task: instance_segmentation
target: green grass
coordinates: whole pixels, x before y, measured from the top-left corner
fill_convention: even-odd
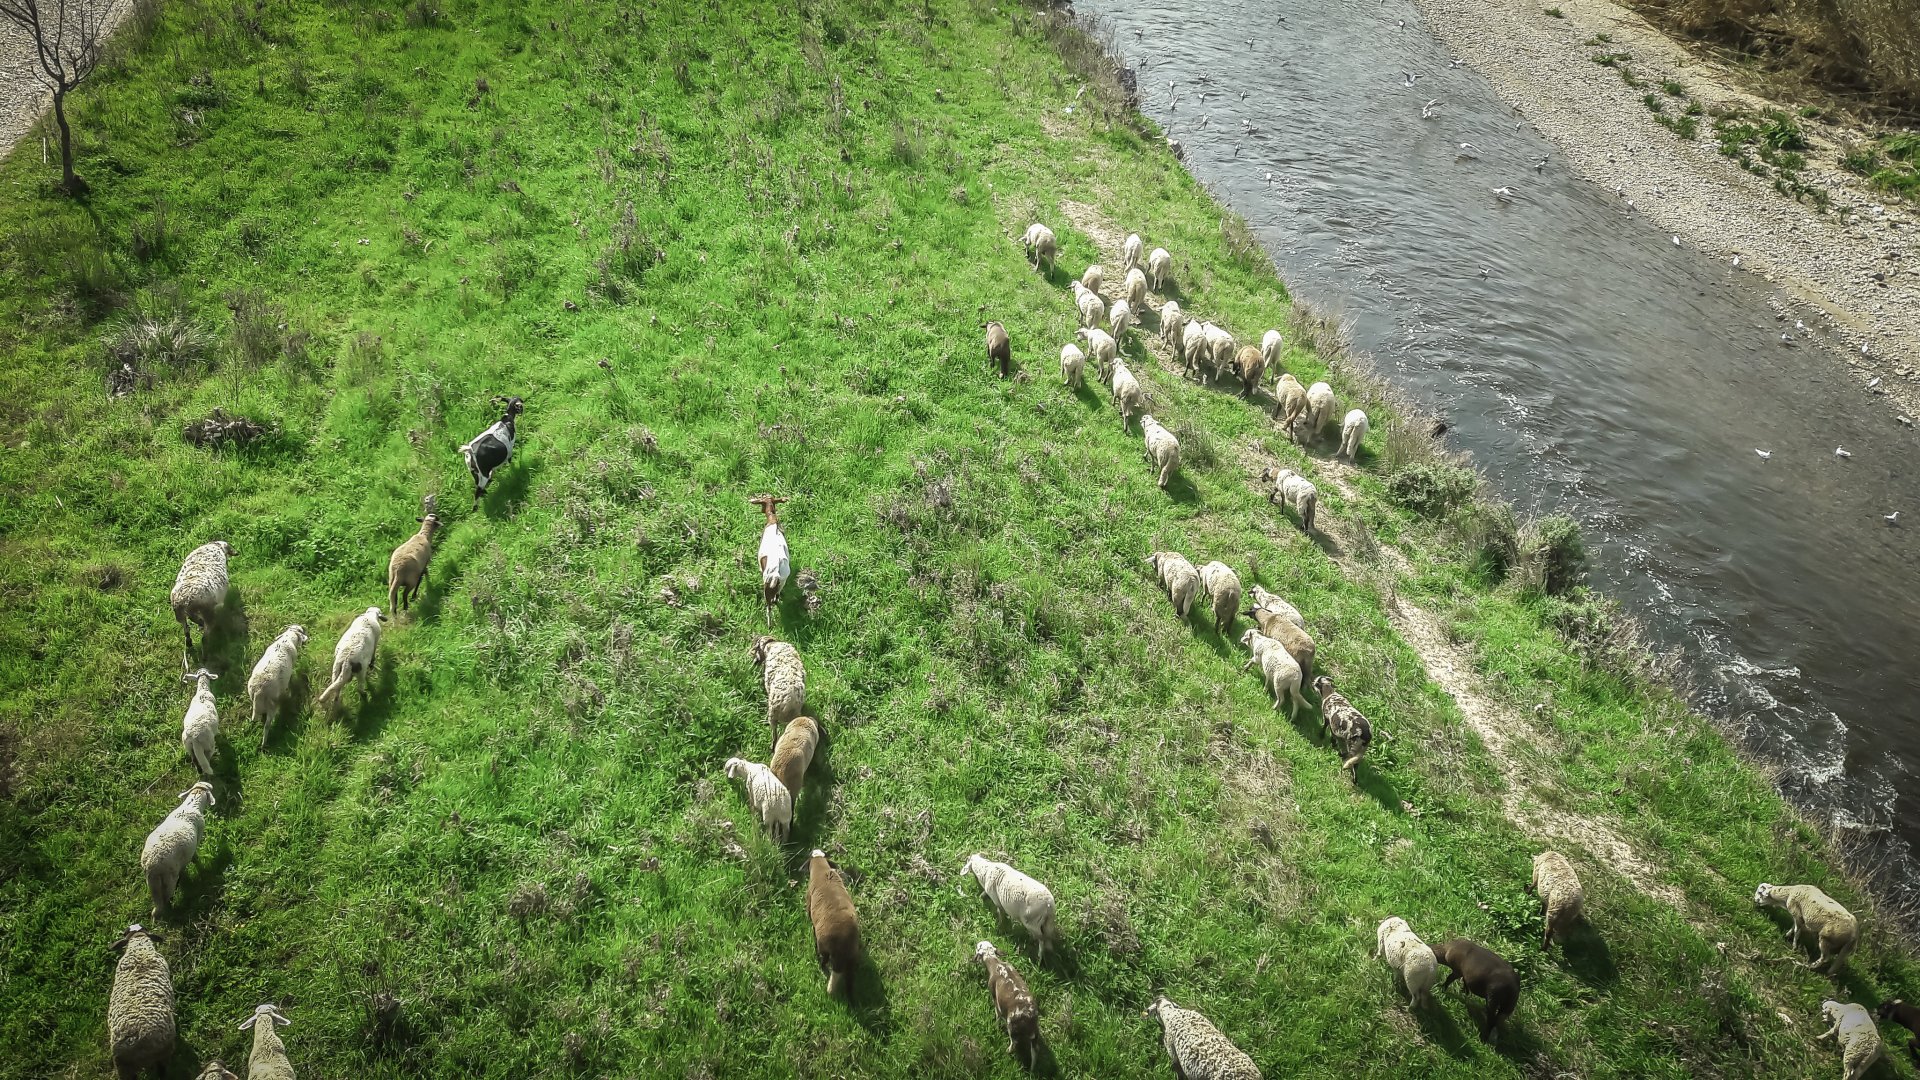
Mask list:
[[[1883,137],[1868,145],[1851,150],[1843,159],[1842,164],[1851,171],[1867,178],[1877,190],[1911,201],[1920,201],[1920,135],[1908,132]]]
[[[65,202],[30,153],[0,168],[0,553],[0,1029],[0,1056],[25,1074],[102,1075],[110,940],[146,910],[137,850],[192,777],[179,748],[178,636],[165,599],[182,555],[214,536],[234,543],[235,609],[214,645],[224,735],[214,823],[167,927],[182,1039],[171,1076],[247,1050],[234,1024],[264,999],[280,1003],[303,1076],[1014,1076],[969,948],[981,936],[1018,951],[1060,1076],[1165,1075],[1157,1031],[1139,1012],[1156,989],[1207,1012],[1274,1076],[1804,1076],[1835,1064],[1810,1038],[1831,982],[1787,964],[1783,928],[1748,903],[1756,880],[1816,880],[1865,910],[1826,849],[1709,725],[1593,642],[1568,643],[1566,602],[1497,580],[1457,505],[1436,523],[1389,500],[1396,432],[1383,412],[1349,498],[1239,398],[1177,380],[1130,346],[1190,464],[1163,494],[1101,393],[1061,388],[1053,359],[1075,325],[1065,281],[1101,253],[1061,207],[1069,198],[1175,252],[1180,300],[1249,339],[1287,320],[1289,298],[1258,251],[1101,82],[1068,114],[1088,44],[1023,8],[950,2],[602,6],[481,0],[245,9],[182,0],[73,100],[91,202]],[[1382,590],[1439,611],[1492,695],[1543,725],[1524,800],[1615,824],[1686,898],[1676,909],[1578,850],[1596,931],[1549,957],[1523,886],[1535,842],[1502,815],[1500,770],[1388,621]],[[1276,715],[1232,641],[1175,620],[1140,560],[1163,546],[1226,560],[1302,607],[1328,669],[1385,735],[1350,783],[1311,720]],[[798,566],[818,579],[816,612],[790,589],[774,631],[802,649],[827,742],[785,852],[764,841],[720,765],[764,752],[751,493],[777,490]],[[259,648],[293,621],[312,631],[298,700],[310,701],[350,616],[383,596],[383,564],[434,491],[448,520],[419,609],[389,625],[372,700],[332,725],[302,707],[259,752],[242,685]],[[1409,1015],[1368,950],[1388,913],[1428,936],[1474,935],[1515,961],[1526,984],[1509,1039],[1481,1048],[1459,997]],[[796,879],[815,844],[850,869],[872,961],[850,1006],[825,999]],[[1042,970],[955,881],[967,853],[1009,856],[1059,896],[1066,956]],[[457,446],[491,420],[496,393],[525,395],[520,447],[481,510],[469,513]],[[1309,468],[1347,548],[1302,537],[1251,483],[1266,454]],[[1911,958],[1873,921],[1841,995],[1920,994]],[[201,450],[179,432],[218,407],[276,432],[246,449]],[[1061,269],[1034,275],[1013,239],[1037,216],[1061,234]],[[1006,323],[1023,380],[989,377],[978,324]],[[1324,358],[1295,347],[1285,361],[1306,382],[1327,373]],[[132,394],[107,398],[104,379],[130,362]]]

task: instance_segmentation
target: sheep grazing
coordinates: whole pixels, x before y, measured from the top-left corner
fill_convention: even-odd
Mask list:
[[[161,1071],[172,1055],[176,1036],[173,988],[168,964],[155,946],[154,937],[136,922],[114,944],[112,949],[120,954],[109,998],[107,1018],[110,1054],[119,1080],[133,1080],[146,1070]]]
[[[1123,275],[1141,265],[1144,244],[1139,234],[1130,234],[1123,243],[1121,269]]]
[[[432,553],[433,536],[441,524],[437,515],[429,513],[419,519],[420,525],[418,532],[395,548],[390,557],[388,578],[389,592],[389,611],[405,611],[416,598],[427,576]]]
[[[473,508],[477,510],[495,472],[510,460],[516,437],[516,417],[525,409],[520,397],[494,397],[494,404],[504,404],[504,412],[500,418],[460,449],[471,474],[474,486]]]
[[[266,750],[271,723],[280,713],[294,674],[299,651],[308,642],[308,634],[301,625],[291,625],[263,651],[249,678],[247,689],[252,708],[252,719],[261,726],[261,750]]]
[[[1097,294],[1101,291],[1104,283],[1104,277],[1102,267],[1096,263],[1088,266],[1079,280],[1080,286],[1084,289]]]
[[[1243,669],[1259,665],[1262,673],[1263,684],[1273,696],[1275,711],[1284,710],[1290,719],[1307,706],[1301,693],[1302,673],[1298,664],[1279,641],[1263,635],[1256,629],[1249,629],[1240,637],[1240,643],[1251,651]]]
[[[1363,410],[1355,409],[1347,412],[1342,425],[1339,455],[1351,462],[1357,462],[1357,457],[1369,429],[1369,419]]]
[[[1303,680],[1311,676],[1317,654],[1317,645],[1306,631],[1284,612],[1256,605],[1243,613],[1255,621],[1256,627],[1263,635],[1279,642],[1301,669]]]
[[[766,636],[756,639],[752,653],[754,662],[762,668],[762,678],[767,700],[767,717],[771,731],[771,740],[776,742],[784,724],[806,713],[805,672],[798,650],[790,644]]]
[[[1810,933],[1817,939],[1819,956],[1811,966],[1816,970],[1824,969],[1830,974],[1836,973],[1858,944],[1858,924],[1854,915],[1814,885],[1774,885],[1761,882],[1754,896],[1754,903],[1760,907],[1784,908],[1792,919],[1791,947],[1798,949],[1803,933]]]
[[[1829,999],[1822,1003],[1822,1018],[1832,1025],[1817,1040],[1835,1039],[1842,1053],[1843,1063],[1842,1080],[1860,1080],[1883,1055],[1883,1041],[1872,1016],[1863,1006]]]
[[[1185,323],[1185,314],[1177,301],[1170,300],[1162,305],[1159,314],[1159,334],[1164,345],[1175,353],[1176,357],[1183,365],[1187,362],[1183,345],[1183,330]]]
[[[1282,353],[1284,349],[1283,337],[1280,331],[1276,329],[1270,329],[1263,334],[1259,350],[1269,366],[1277,370],[1280,366]]]
[[[1274,390],[1275,404],[1272,418],[1291,434],[1295,422],[1307,409],[1306,388],[1290,373],[1283,372],[1278,379]]]
[[[1211,358],[1212,354],[1206,340],[1206,323],[1188,320],[1182,324],[1179,354],[1186,372],[1197,376],[1202,382],[1207,381],[1214,369]]]
[[[1096,327],[1080,329],[1075,335],[1086,340],[1090,357],[1096,363],[1096,370],[1104,382],[1117,361],[1118,354],[1117,341],[1105,331]]]
[[[1323,675],[1314,680],[1313,688],[1320,697],[1324,731],[1342,754],[1342,768],[1353,773],[1370,747],[1373,736],[1372,726],[1368,719],[1342,695],[1335,690],[1333,679]],[[1577,879],[1573,886],[1578,891]]]
[[[1262,380],[1267,362],[1260,350],[1252,346],[1242,346],[1234,357],[1233,369],[1235,374],[1241,382],[1243,399],[1249,399]]]
[[[388,620],[377,606],[371,606],[354,619],[336,645],[330,681],[320,694],[318,703],[331,716],[337,714],[342,692],[348,683],[357,679],[360,683],[363,704],[371,693],[371,675],[376,663],[378,647],[382,632],[380,625]]]
[[[1297,608],[1281,597],[1256,584],[1250,590],[1254,608],[1266,611],[1283,616],[1297,627],[1304,630],[1306,625],[1304,618]]]
[[[1039,1037],[1036,1004],[1025,981],[1001,956],[990,942],[983,940],[976,944],[973,961],[984,965],[987,972],[988,987],[993,998],[996,1019],[1009,1036],[1008,1052],[1028,1068],[1033,1067]]]
[[[790,721],[776,743],[769,765],[774,775],[796,801],[799,797],[805,776],[821,738],[820,729],[816,719],[806,716],[799,716]]]
[[[734,756],[725,762],[724,771],[727,778],[743,780],[749,805],[776,844],[784,844],[790,832],[793,811],[792,794],[771,769],[766,766]]]
[[[1011,352],[1010,339],[1003,325],[996,320],[984,324],[986,348],[990,369],[997,363],[1001,377],[1010,376]]]
[[[1303,530],[1312,533],[1317,506],[1317,488],[1308,480],[1292,469],[1277,469],[1269,468],[1262,471],[1259,479],[1271,482],[1272,486],[1269,496],[1270,503],[1279,503],[1283,509],[1290,508],[1299,516]]]
[[[283,1015],[276,1004],[266,1003],[258,1006],[253,1014],[239,1024],[239,1030],[254,1030],[254,1037],[248,1064],[248,1080],[294,1080],[295,1074],[283,1042],[275,1030],[275,1026],[287,1026],[292,1022]]]
[[[990,860],[976,852],[965,861],[961,873],[975,878],[983,893],[1001,915],[1021,925],[1036,942],[1039,962],[1043,963],[1049,944],[1058,949],[1059,933],[1055,917],[1055,899],[1045,885],[1007,864]]]
[[[1213,616],[1214,629],[1218,632],[1224,632],[1229,629],[1238,610],[1243,593],[1242,585],[1236,573],[1224,563],[1213,561],[1200,567],[1198,571],[1201,587],[1208,597]]]
[[[1319,381],[1306,388],[1306,408],[1289,427],[1289,436],[1303,446],[1310,446],[1320,438],[1336,407],[1333,391],[1327,382]]]
[[[1146,561],[1154,567],[1160,584],[1165,588],[1179,618],[1183,620],[1187,619],[1199,589],[1200,579],[1197,571],[1185,557],[1176,552],[1164,551],[1151,554]]]
[[[1057,244],[1055,236],[1051,229],[1041,223],[1035,222],[1029,226],[1024,235],[1023,242],[1028,258],[1035,270],[1052,270],[1057,252]]]
[[[1116,298],[1109,309],[1109,320],[1113,335],[1117,341],[1124,341],[1127,330],[1134,324],[1134,306],[1126,298]]]
[[[196,687],[183,720],[182,746],[189,759],[195,766],[202,780],[209,780],[214,776],[213,759],[216,752],[219,727],[216,702],[210,685],[218,676],[204,668],[181,676],[181,682]]]
[[[1084,387],[1084,376],[1086,361],[1086,355],[1076,344],[1068,343],[1061,348],[1060,355],[1063,384],[1076,390]]]
[[[1876,1018],[1890,1021],[1908,1029],[1915,1036],[1908,1041],[1908,1052],[1916,1065],[1920,1067],[1920,1009],[1897,998],[1882,1003],[1875,1011]]]
[[[764,525],[758,552],[758,561],[761,573],[761,597],[768,627],[771,628],[773,611],[791,573],[790,550],[777,519],[776,508],[788,499],[762,495],[749,500],[749,504],[760,508],[764,516]]]
[[[808,867],[807,909],[814,936],[816,959],[822,971],[828,974],[827,991],[830,996],[847,986],[860,960],[862,947],[858,917],[840,871],[827,858],[821,849],[811,851]]]
[[[1148,256],[1146,262],[1146,276],[1154,292],[1164,292],[1166,285],[1169,284],[1172,265],[1170,253],[1163,248],[1155,248]]]
[[[1131,432],[1131,416],[1145,411],[1145,395],[1138,382],[1127,367],[1116,359],[1113,364],[1110,383],[1111,395],[1122,417],[1123,432]]]
[[[1201,1013],[1179,1007],[1162,994],[1142,1015],[1157,1018],[1163,1026],[1163,1044],[1179,1080],[1262,1080],[1262,1074],[1249,1056],[1238,1047]]]
[[[1534,856],[1532,878],[1528,887],[1529,893],[1538,896],[1542,902],[1544,915],[1543,950],[1547,949],[1557,936],[1564,943],[1567,931],[1584,916],[1584,893],[1580,880],[1569,860],[1556,851],[1545,851]]]
[[[1123,296],[1133,308],[1140,309],[1145,306],[1148,289],[1147,276],[1137,267],[1126,272],[1123,285]]]
[[[196,547],[184,560],[170,594],[171,609],[182,629],[185,642],[182,667],[190,670],[194,665],[194,647],[189,624],[197,624],[201,629],[203,650],[215,615],[224,604],[230,586],[228,562],[234,551],[231,544],[221,539]]]
[[[205,831],[206,813],[215,803],[212,784],[201,780],[180,795],[180,804],[146,837],[139,863],[149,888],[153,917],[157,919],[167,910],[182,872],[195,856]]]
[[[1377,944],[1375,952],[1397,976],[1411,1003],[1417,1006],[1431,1003],[1431,991],[1437,975],[1435,953],[1410,928],[1403,918],[1391,917],[1382,921],[1377,928]]]
[[[1513,1012],[1517,1003],[1519,988],[1518,978],[1511,965],[1492,951],[1468,939],[1456,938],[1444,942],[1433,950],[1437,961],[1451,969],[1441,988],[1460,980],[1468,993],[1482,997],[1485,1002],[1484,1021],[1480,1028],[1481,1040],[1491,1042],[1497,1038],[1497,1026]]]
[[[1145,453],[1149,462],[1155,467],[1158,487],[1165,490],[1179,466],[1180,446],[1177,438],[1149,414],[1142,414],[1141,425],[1145,443]]]
[[[1096,327],[1106,319],[1106,304],[1098,292],[1075,283],[1075,301],[1080,317],[1080,325],[1084,328]]]

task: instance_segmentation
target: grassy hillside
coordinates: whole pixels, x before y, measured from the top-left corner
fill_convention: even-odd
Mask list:
[[[91,201],[62,200],[35,155],[15,154],[0,173],[0,771],[0,1073],[102,1076],[111,940],[147,909],[138,848],[194,777],[180,749],[179,637],[165,598],[183,555],[209,538],[233,543],[236,599],[214,646],[223,729],[215,820],[167,928],[182,1038],[171,1076],[247,1053],[237,1021],[272,999],[303,1076],[1013,1076],[970,946],[995,939],[1033,983],[1054,1075],[1166,1075],[1157,1027],[1139,1013],[1157,989],[1207,1013],[1273,1076],[1801,1076],[1838,1067],[1811,1039],[1833,982],[1789,964],[1782,924],[1749,904],[1756,880],[1815,880],[1867,910],[1761,777],[1674,699],[1565,642],[1569,605],[1495,579],[1474,544],[1389,502],[1383,476],[1409,435],[1383,433],[1352,476],[1290,447],[1253,405],[1173,377],[1135,342],[1129,354],[1187,449],[1183,478],[1163,494],[1102,392],[1061,387],[1055,357],[1076,323],[1065,286],[1118,227],[1173,250],[1182,304],[1251,338],[1288,318],[1285,288],[1157,142],[1129,125],[1105,83],[1075,102],[1077,42],[1031,11],[982,3],[518,3],[233,5],[184,0],[132,28],[123,54],[74,103]],[[1276,714],[1233,639],[1176,620],[1141,559],[1164,547],[1225,561],[1299,605],[1320,643],[1320,662],[1385,734],[1351,783],[1311,718]],[[753,493],[774,490],[813,600],[790,588],[773,632],[801,649],[827,736],[786,851],[769,845],[720,769],[728,755],[764,756]],[[411,533],[425,492],[448,518],[420,607],[389,625],[372,698],[332,724],[303,706],[261,753],[243,687],[259,650],[291,622],[311,631],[299,701],[310,702],[351,616],[383,598],[387,552]],[[1509,956],[1525,979],[1520,1009],[1498,1050],[1478,1045],[1461,996],[1410,1013],[1369,950],[1389,913],[1433,940],[1469,934]],[[1576,846],[1594,924],[1563,953],[1542,954],[1526,877],[1539,841],[1502,804],[1608,825],[1652,867],[1651,887]],[[817,844],[849,870],[871,957],[850,1005],[825,998],[804,911],[804,855]],[[1067,946],[1044,970],[956,875],[971,851],[1007,858],[1052,885]],[[1395,603],[1434,613],[1489,698],[1534,728],[1495,757],[1393,624]],[[526,397],[515,459],[474,513],[457,447],[496,417],[495,394]],[[1328,535],[1310,540],[1263,500],[1253,475],[1275,457],[1319,476]],[[1852,1001],[1920,991],[1913,964],[1875,929],[1837,992]],[[276,427],[248,449],[200,449],[180,430],[218,407]],[[1014,239],[1037,216],[1062,236],[1060,272],[1030,272]],[[988,375],[979,323],[1008,325],[1021,378]],[[1295,347],[1286,364],[1310,382],[1324,361]]]

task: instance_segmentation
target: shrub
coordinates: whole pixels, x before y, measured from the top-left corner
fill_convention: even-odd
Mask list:
[[[1456,526],[1472,561],[1474,573],[1495,581],[1503,579],[1520,560],[1519,526],[1512,508],[1503,502],[1475,500],[1462,509]]]
[[[1466,467],[1439,462],[1413,462],[1403,466],[1393,473],[1387,484],[1389,498],[1397,505],[1427,517],[1441,517],[1471,496],[1477,488],[1478,480],[1474,472]]]
[[[1567,515],[1553,515],[1529,522],[1520,532],[1519,550],[1528,583],[1551,595],[1565,595],[1581,584],[1585,576],[1587,557],[1579,523]]]

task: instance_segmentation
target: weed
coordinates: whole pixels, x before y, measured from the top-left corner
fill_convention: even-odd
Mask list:
[[[1671,79],[1661,80],[1660,87],[1665,93],[1674,97],[1682,97],[1686,95],[1686,90],[1683,84]]]
[[[1463,467],[1432,462],[1414,462],[1400,467],[1389,477],[1387,491],[1394,503],[1420,515],[1437,518],[1445,515],[1472,496],[1478,487],[1478,477],[1472,470]]]
[[[1557,7],[1550,7],[1543,9],[1543,14],[1549,17],[1558,19],[1564,17],[1563,11]]]

